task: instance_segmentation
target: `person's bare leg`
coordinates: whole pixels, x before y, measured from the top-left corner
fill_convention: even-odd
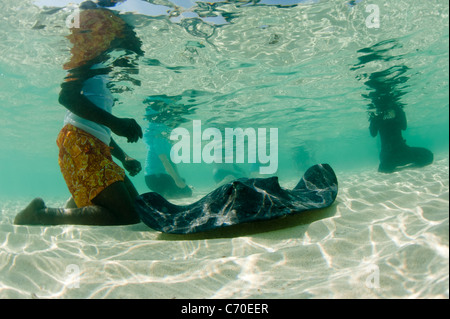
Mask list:
[[[92,201],[95,204],[108,209],[116,219],[119,224],[134,224],[140,221],[139,217],[134,208],[134,202],[137,192],[131,182],[126,176],[125,181],[113,183],[95,197]]]
[[[15,217],[14,224],[21,225],[51,225],[68,224],[91,225],[121,225],[139,223],[139,218],[134,209],[134,197],[131,196],[125,182],[117,182],[110,185],[92,200],[95,205],[78,208],[46,208],[44,201],[40,198],[36,198],[22,211]]]
[[[125,176],[125,178],[124,182],[127,189],[130,195],[133,202],[139,195],[139,194],[135,187],[131,181],[128,177],[129,176]]]
[[[41,198],[36,198],[22,211],[15,217],[14,224],[19,225],[55,225],[68,224],[91,225],[118,225],[120,224],[114,216],[105,208],[97,205],[78,208],[46,208],[44,202]]]

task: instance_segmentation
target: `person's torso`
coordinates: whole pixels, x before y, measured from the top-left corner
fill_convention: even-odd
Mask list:
[[[109,76],[105,74],[103,75],[96,75],[86,80],[83,84],[81,93],[92,103],[99,108],[111,114],[114,103],[114,99],[107,85],[109,81]],[[111,138],[111,130],[107,127],[80,117],[68,110],[64,120],[64,124],[71,124],[83,130],[99,139],[106,144],[109,145]]]

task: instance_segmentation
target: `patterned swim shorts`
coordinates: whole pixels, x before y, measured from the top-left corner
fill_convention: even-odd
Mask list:
[[[110,185],[118,181],[124,181],[125,175],[124,170],[113,161],[111,154],[110,147],[92,135],[68,123],[60,132],[56,141],[59,148],[59,164],[64,178],[77,206],[81,207],[93,205],[91,201],[94,198],[103,190]]]

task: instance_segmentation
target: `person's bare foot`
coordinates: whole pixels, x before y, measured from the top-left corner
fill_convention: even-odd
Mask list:
[[[44,201],[40,198],[34,198],[26,208],[16,215],[14,222],[14,224],[19,225],[33,225],[40,224],[39,215],[39,211],[46,208]]]

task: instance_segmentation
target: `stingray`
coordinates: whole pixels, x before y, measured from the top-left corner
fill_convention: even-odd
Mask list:
[[[282,188],[278,181],[278,177],[258,178],[241,178],[219,187],[194,203],[187,205],[175,205],[157,193],[153,192],[142,194],[136,199],[135,206],[142,221],[152,229],[166,233],[177,234],[186,234],[202,232],[243,223],[268,220],[312,210],[329,207],[335,201],[338,190],[338,184],[336,176],[330,165],[326,164],[317,164],[308,169],[295,187],[291,190]]]

